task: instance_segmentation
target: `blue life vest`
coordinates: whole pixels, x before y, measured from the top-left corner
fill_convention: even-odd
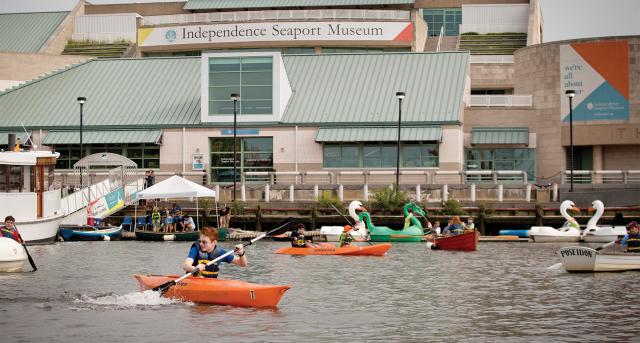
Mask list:
[[[205,264],[205,265],[209,262],[222,255],[225,251],[217,247],[211,252],[207,253],[201,250],[197,242],[192,245],[192,249],[195,246],[197,250],[197,255],[192,264],[194,267],[200,264]],[[218,276],[219,269],[218,265],[220,261],[207,266],[204,270],[196,275],[211,278],[217,278]]]
[[[629,237],[627,241],[627,252],[631,252],[640,253],[640,234],[628,234]]]

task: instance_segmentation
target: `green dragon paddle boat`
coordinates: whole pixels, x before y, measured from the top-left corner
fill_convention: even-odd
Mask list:
[[[370,213],[364,210],[360,201],[352,201],[349,206],[349,212],[352,218],[364,224],[369,233],[371,242],[421,242],[423,234],[422,226],[418,218],[414,217],[409,219],[412,225],[403,230],[395,230],[385,226],[375,226],[372,221]],[[411,208],[415,214],[425,215],[425,212],[418,206],[413,203],[408,203],[403,208],[405,219],[408,215],[408,209]],[[355,213],[358,208],[362,211],[359,215]],[[355,227],[359,227],[357,223]]]

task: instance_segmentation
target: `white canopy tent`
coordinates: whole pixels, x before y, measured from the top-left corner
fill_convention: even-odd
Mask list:
[[[188,180],[176,175],[175,175],[167,179],[141,191],[136,194],[136,200],[147,199],[170,198],[191,198],[212,197],[216,198],[216,192],[208,188]],[[197,209],[196,220],[199,220],[199,212],[198,203],[196,200]],[[199,224],[196,225],[199,229]]]

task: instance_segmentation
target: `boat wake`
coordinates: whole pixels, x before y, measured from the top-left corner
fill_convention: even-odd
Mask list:
[[[169,298],[161,297],[159,292],[149,290],[141,292],[134,292],[122,295],[106,294],[93,296],[81,295],[73,302],[80,305],[80,309],[95,309],[99,308],[116,309],[125,309],[149,307],[166,305],[178,303],[184,304],[184,302]]]

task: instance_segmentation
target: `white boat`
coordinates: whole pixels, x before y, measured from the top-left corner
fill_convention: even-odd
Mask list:
[[[328,242],[339,242],[340,236],[343,232],[344,228],[343,226],[322,226],[320,232],[325,235]],[[356,231],[352,229],[351,234],[355,241],[362,242],[367,241],[366,228],[364,233],[360,230]]]
[[[595,209],[595,213],[588,223],[586,228],[582,234],[582,240],[586,242],[593,242],[604,243],[616,240],[621,236],[628,234],[625,226],[598,226],[597,224],[604,212],[604,206],[603,202],[599,200],[592,201],[592,208],[589,210]]]
[[[535,242],[578,242],[581,236],[581,232],[578,228],[571,226],[566,225],[558,229],[547,226],[535,226],[530,228],[529,235]],[[568,208],[578,212],[579,210],[571,200],[564,200],[560,206],[560,212],[567,222],[568,223],[576,222],[574,218],[567,213]]]
[[[592,272],[617,271],[640,270],[640,253],[634,253],[602,254],[592,248],[577,246],[563,247],[558,251],[563,267],[569,272]]]
[[[54,174],[54,169],[59,153],[44,151],[11,152],[0,152],[0,180],[8,180],[0,183],[0,221],[10,215],[14,217],[16,226],[26,244],[46,244],[53,243],[57,237],[58,229],[64,215],[61,205],[61,190],[53,188]]]
[[[24,248],[22,245],[13,239],[4,237],[0,237],[0,272],[21,272],[28,258]]]

